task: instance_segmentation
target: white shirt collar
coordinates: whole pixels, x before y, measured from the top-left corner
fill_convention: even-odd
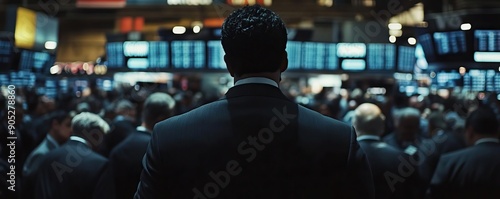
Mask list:
[[[500,140],[496,138],[484,138],[477,140],[474,145],[477,145],[482,143],[491,142],[496,143],[500,143]]]
[[[271,85],[278,88],[279,87],[278,84],[274,81],[268,78],[260,77],[248,77],[250,78],[241,79],[236,82],[234,86],[236,86],[246,84],[255,83],[266,84]]]
[[[357,141],[368,140],[373,140],[380,141],[380,137],[379,136],[371,135],[361,135],[357,137]]]
[[[58,142],[49,134],[48,133],[46,137],[48,141],[48,142],[52,143],[55,147],[59,147],[60,146]]]
[[[88,142],[84,139],[80,137],[76,136],[71,136],[70,139],[71,140],[80,142],[85,144],[88,145]]]
[[[153,133],[147,129],[147,128],[143,126],[139,126],[135,128],[137,129],[135,130],[139,131]]]

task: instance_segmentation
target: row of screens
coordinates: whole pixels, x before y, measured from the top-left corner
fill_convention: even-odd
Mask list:
[[[13,45],[11,41],[0,40],[0,70],[4,71],[9,70],[14,66],[19,66],[14,69],[21,70],[25,70],[38,72],[42,72],[46,69],[51,67],[55,62],[55,55],[51,54],[47,52],[40,52],[28,50],[22,50],[16,55],[13,50]]]
[[[17,71],[15,72],[5,73],[1,73],[0,76],[0,85],[14,85],[17,87],[31,87],[35,86],[36,81],[36,77],[35,73],[26,71]]]
[[[288,53],[289,65],[289,70],[338,70],[361,71],[388,71],[390,72],[395,70],[412,72],[416,61],[414,47],[400,46],[398,47],[392,44],[335,43],[300,42],[293,41],[289,41],[286,49]],[[210,69],[225,69],[224,55],[224,51],[220,41],[174,41],[170,42],[160,41],[137,41],[115,42],[106,44],[107,60],[106,65],[110,68],[127,68],[135,70],[168,68],[171,66],[175,69],[202,69],[206,67]]]
[[[15,72],[5,73],[0,73],[0,85],[14,85],[17,87],[32,87],[36,88],[36,92],[41,95],[44,95],[51,98],[55,98],[59,94],[67,94],[71,90],[75,92],[81,92],[90,85],[89,80],[83,79],[71,79],[63,78],[65,79],[55,78],[47,78],[37,79],[36,73],[32,72],[24,71],[19,71]],[[96,87],[104,91],[112,91],[114,87],[114,81],[110,78],[99,78],[95,79]]]
[[[463,76],[456,71],[452,72],[443,72],[437,73],[435,78],[433,82],[433,85],[440,88],[451,88],[459,86],[464,88],[466,90],[477,91],[481,91],[500,92],[500,74],[494,70],[471,70],[463,75]]]
[[[496,59],[490,57],[495,55],[498,56],[500,52],[500,30],[475,30],[472,35],[465,31],[437,32],[428,34],[424,34],[419,37],[419,42],[422,46],[426,55],[427,60],[431,62],[436,61],[440,62],[447,61],[460,61],[483,62],[500,62],[500,58]],[[464,56],[454,56],[450,57],[446,55],[466,55]]]

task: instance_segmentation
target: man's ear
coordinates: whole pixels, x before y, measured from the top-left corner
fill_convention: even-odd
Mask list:
[[[288,67],[288,62],[287,53],[288,52],[284,51],[284,56],[283,54],[282,62],[280,68],[280,72],[282,72],[286,71]]]
[[[229,73],[233,78],[234,76],[234,71],[233,66],[231,60],[231,59],[226,53],[224,56],[224,60],[226,64],[226,67]]]

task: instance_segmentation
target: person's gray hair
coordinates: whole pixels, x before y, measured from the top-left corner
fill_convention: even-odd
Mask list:
[[[110,130],[108,123],[99,116],[93,113],[87,112],[83,112],[73,117],[72,122],[72,128],[73,134],[78,135],[82,135],[89,132],[93,131],[98,130],[105,134],[107,134]]]
[[[131,110],[135,110],[135,107],[133,103],[128,100],[124,99],[120,99],[122,100],[117,101],[115,105],[115,113],[120,113],[124,111]]]

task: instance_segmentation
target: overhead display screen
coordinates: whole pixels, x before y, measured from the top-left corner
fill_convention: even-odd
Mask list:
[[[17,72],[11,72],[10,75],[10,83],[8,84],[12,84],[19,87],[31,87],[35,86],[36,77],[34,73],[33,72],[25,71],[19,71]]]
[[[117,68],[124,67],[125,65],[125,60],[123,47],[123,43],[121,42],[111,42],[106,44],[107,68]]]
[[[9,85],[10,83],[8,74],[0,74],[0,85]]]
[[[288,56],[288,70],[296,70],[301,68],[302,61],[301,63],[302,57],[302,42],[294,41],[288,41],[287,44],[286,49]]]
[[[435,53],[433,45],[432,38],[430,34],[424,34],[420,36],[418,40],[419,44],[421,45],[423,50],[425,54],[426,59],[431,60],[433,61],[435,58]]]
[[[470,70],[469,72],[464,75],[463,80],[464,84],[464,88],[465,90],[476,91],[485,91],[486,87],[487,80],[486,75],[487,72],[484,70]]]
[[[362,43],[341,43],[337,44],[337,56],[340,58],[364,58],[366,55],[366,44]]]
[[[434,33],[434,40],[436,44],[437,49],[437,53],[441,55],[446,54],[451,54],[466,53],[467,49],[465,32],[461,31],[454,31],[452,32],[438,32]]]
[[[59,92],[64,93],[68,93],[69,89],[69,82],[67,78],[63,78],[65,79],[61,79],[58,81],[59,91]]]
[[[496,73],[495,77],[492,79],[494,79],[493,81],[495,82],[493,82],[495,86],[495,91],[498,93],[500,93],[500,73]]]
[[[23,50],[20,55],[19,69],[22,70],[41,72],[46,68],[50,67],[54,64],[55,60],[54,61],[54,56],[48,53],[44,52],[38,52]]]
[[[168,44],[167,42],[159,41],[152,41],[154,42],[149,42],[149,55],[148,53],[149,67],[152,68],[167,68],[169,64],[169,49]]]
[[[495,87],[497,86],[496,77],[497,76],[495,70],[487,70],[485,76],[486,74],[486,82],[487,80],[486,87],[486,91],[490,91],[491,92],[496,91],[500,89],[500,87]]]
[[[365,58],[367,53],[366,44],[362,43],[338,43],[337,46],[337,51],[336,53],[338,58],[340,58],[341,65],[341,69],[343,70],[356,71],[361,71],[366,69],[366,63]]]
[[[202,69],[205,64],[205,41],[172,41],[171,45],[172,47],[172,64],[175,69]]]
[[[220,41],[215,40],[213,41],[209,41],[207,42],[208,50],[208,67],[211,69],[225,69],[226,67],[224,60],[224,51],[222,45]]]
[[[111,79],[104,79],[98,78],[100,79],[96,79],[96,84],[98,88],[104,91],[113,91],[113,80]]]
[[[439,88],[452,88],[457,86],[461,86],[456,83],[463,78],[462,77],[457,71],[453,71],[451,72],[439,72],[436,74],[436,78],[433,80],[432,84],[436,85]]]
[[[477,30],[474,32],[475,40],[475,49],[476,51],[487,52],[500,52],[500,30]]]
[[[341,68],[344,70],[355,71],[361,71],[366,69],[366,61],[362,59],[343,59],[341,64]]]
[[[500,62],[500,30],[477,30],[474,32],[475,40],[475,49],[474,60],[477,62]]]
[[[161,41],[128,41],[124,42],[111,42],[106,44],[107,62],[107,67],[112,68],[121,68],[125,66],[133,70],[155,69],[162,68],[167,68],[169,65],[169,47],[167,42]]]
[[[44,90],[44,95],[46,95],[48,97],[53,99],[56,98],[58,93],[57,80],[53,79],[48,79],[45,81]]]
[[[329,44],[325,44],[326,46],[326,50],[325,54],[326,58],[325,69],[328,70],[338,70],[338,66],[339,62],[336,51],[337,49],[336,44],[330,43]]]
[[[398,51],[398,71],[405,72],[413,72],[416,61],[415,51],[415,47],[403,46],[399,46]]]
[[[391,44],[368,44],[368,51],[367,58],[368,66],[368,70],[394,70],[396,62],[396,46]]]
[[[0,40],[0,70],[4,69],[2,68],[4,67],[8,67],[10,66],[12,62],[13,48],[12,42]]]
[[[323,70],[325,67],[326,49],[326,45],[323,43],[304,42],[301,49],[303,50],[302,56],[303,54],[302,61],[303,69],[310,70]]]
[[[149,43],[150,42],[144,41],[127,41],[123,43],[123,46],[124,54],[125,58],[127,67],[131,69],[145,69],[149,68],[150,63],[148,57],[150,48]]]

